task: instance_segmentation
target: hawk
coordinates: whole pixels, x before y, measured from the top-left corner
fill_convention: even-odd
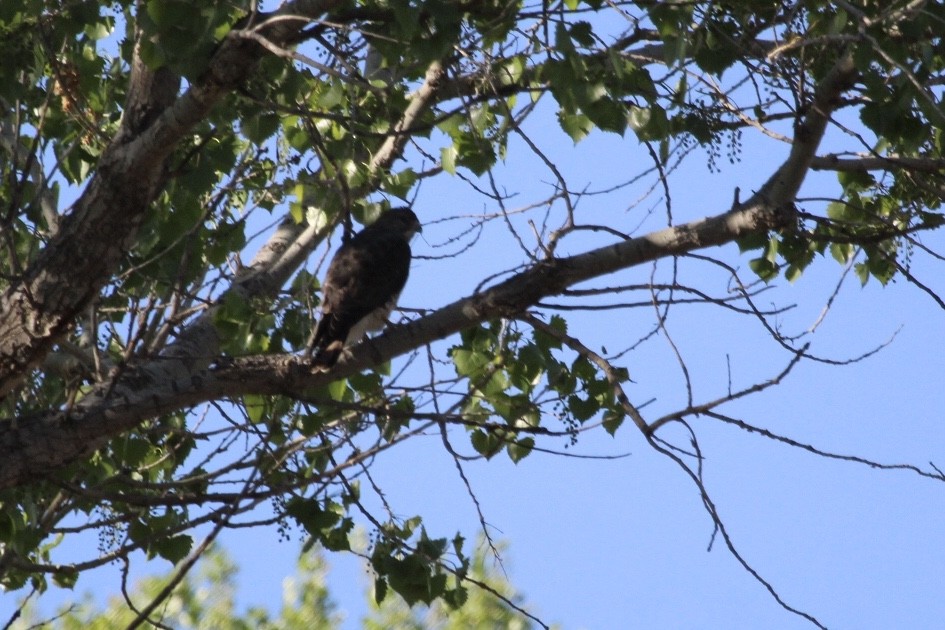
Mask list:
[[[344,347],[357,342],[369,331],[381,330],[385,325],[407,280],[411,259],[410,240],[421,228],[418,218],[410,208],[399,208],[387,211],[371,225],[365,228],[338,249],[329,266],[323,283],[322,314],[308,343],[307,354],[312,357],[312,366],[323,371],[330,369],[337,361]]]

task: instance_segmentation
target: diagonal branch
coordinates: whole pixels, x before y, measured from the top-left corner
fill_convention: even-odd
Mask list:
[[[196,370],[177,378],[157,377],[158,363],[127,370],[122,388],[92,393],[70,412],[57,410],[19,419],[14,423],[0,423],[0,488],[15,486],[39,478],[98,448],[109,438],[131,428],[143,420],[215,399],[252,394],[278,394],[301,397],[312,387],[350,375],[492,318],[516,316],[546,297],[558,294],[573,284],[663,257],[730,242],[753,231],[773,229],[780,224],[779,213],[762,203],[640,237],[567,258],[548,259],[479,294],[464,298],[406,325],[394,327],[372,341],[357,346],[328,374],[310,372],[308,362],[292,356],[255,356],[238,358],[208,370]]]
[[[128,102],[128,112],[118,134],[104,151],[92,178],[61,224],[60,229],[25,271],[0,296],[0,397],[7,395],[70,328],[76,316],[95,298],[132,246],[151,203],[161,187],[165,161],[180,140],[228,94],[248,78],[265,51],[256,44],[232,34],[225,39],[212,58],[207,72],[176,100],[177,78],[162,70],[151,72],[136,58]],[[300,0],[284,5],[275,15],[290,13],[314,17],[342,3],[338,0]],[[287,41],[302,28],[304,22],[273,20],[266,36],[277,42]]]
[[[805,118],[800,121],[790,155],[755,195],[726,212],[569,257],[545,259],[520,273],[484,291],[459,300],[407,325],[394,327],[369,343],[360,344],[329,374],[312,374],[307,363],[290,356],[243,357],[210,369],[190,369],[173,379],[160,369],[160,360],[147,365],[129,368],[121,388],[94,391],[70,411],[48,411],[0,424],[0,489],[34,481],[97,449],[112,437],[135,426],[138,422],[211,400],[253,393],[301,396],[307,390],[330,379],[345,377],[493,318],[514,317],[546,298],[578,283],[647,262],[731,242],[750,234],[762,233],[788,226],[794,217],[793,201],[810,165],[840,95],[851,83],[856,74],[849,56],[844,56],[824,79]]]

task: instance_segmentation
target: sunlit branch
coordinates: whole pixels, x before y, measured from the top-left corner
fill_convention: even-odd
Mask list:
[[[829,154],[815,157],[811,163],[811,168],[815,170],[823,170],[845,172],[893,171],[902,170],[940,175],[945,169],[945,159],[930,157],[913,157],[890,155],[886,156],[874,155],[863,155],[847,156],[836,154]]]

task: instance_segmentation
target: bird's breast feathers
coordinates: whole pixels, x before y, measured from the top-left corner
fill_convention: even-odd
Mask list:
[[[399,294],[392,297],[388,302],[374,310],[354,324],[348,334],[344,345],[349,346],[359,342],[367,333],[382,330],[387,324],[391,314],[396,306]]]

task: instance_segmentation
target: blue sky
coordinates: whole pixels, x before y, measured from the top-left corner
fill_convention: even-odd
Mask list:
[[[582,459],[535,453],[516,466],[502,457],[464,465],[494,536],[512,543],[502,565],[535,614],[565,628],[667,627],[682,628],[801,628],[810,624],[786,611],[734,560],[719,537],[707,553],[714,529],[693,484],[672,461],[652,451],[629,424],[612,439],[601,431],[584,435],[568,453],[627,456],[618,460]],[[814,615],[830,628],[937,627],[945,611],[936,583],[945,564],[942,484],[907,471],[877,471],[855,463],[827,460],[701,417],[692,421],[703,449],[705,482],[741,554],[791,605]],[[901,279],[884,288],[873,280],[862,289],[851,273],[827,316],[810,338],[812,354],[843,361],[894,341],[866,361],[840,366],[802,362],[780,386],[723,408],[730,415],[827,451],[860,456],[884,463],[945,464],[941,414],[945,399],[939,380],[945,366],[938,337],[942,313],[931,299]],[[778,375],[790,358],[754,320],[709,306],[674,307],[667,326],[689,367],[696,401],[724,396],[730,378],[735,389]],[[436,433],[407,443],[377,461],[372,473],[399,515],[422,514],[431,534],[449,536],[458,529],[473,541],[479,529],[475,509]],[[699,151],[670,180],[677,222],[726,210],[736,185],[746,192],[760,186],[787,152],[784,147],[746,137],[740,161],[710,173]],[[648,158],[634,140],[605,135],[573,146],[546,116],[525,127],[576,187],[608,188],[645,168]],[[417,260],[401,303],[407,306],[443,304],[470,291],[480,279],[520,254],[499,227],[486,234],[488,255],[460,261]],[[680,406],[686,395],[680,369],[664,338],[655,338],[621,360],[634,382],[627,391],[637,402],[655,399],[643,412],[651,419]],[[818,259],[794,285],[778,280],[757,304],[797,305],[776,319],[786,332],[802,332],[817,321],[843,270],[833,259]],[[612,347],[621,339],[634,340],[652,325],[652,310],[572,316],[570,333]],[[277,554],[292,560],[291,549],[259,532],[242,534],[232,548],[252,580],[244,594],[254,601],[277,601],[276,579],[262,590],[259,575]],[[451,215],[494,210],[453,177],[423,186],[415,207],[424,221]],[[549,174],[515,142],[497,176],[499,183],[522,193],[510,206],[523,205],[548,192]],[[333,559],[332,590],[350,616],[346,627],[356,627],[366,581],[363,568]],[[580,217],[634,224],[649,201],[625,211],[642,190],[582,200]],[[728,278],[707,266],[683,261],[680,280],[724,292]],[[801,197],[835,195],[834,175],[813,173]],[[746,257],[732,245],[706,252],[734,264],[750,280]],[[935,287],[935,262],[919,254],[912,259],[912,273]],[[561,254],[577,253],[607,241],[604,236],[566,240]],[[648,281],[650,267],[623,271],[603,284]],[[427,229],[413,249],[422,258],[437,242],[437,230]],[[678,429],[663,434],[685,447],[687,439]],[[934,249],[940,236],[922,237]],[[463,445],[462,433],[453,431],[454,444]],[[658,209],[651,224],[664,220]],[[823,211],[813,201],[805,209]]]

